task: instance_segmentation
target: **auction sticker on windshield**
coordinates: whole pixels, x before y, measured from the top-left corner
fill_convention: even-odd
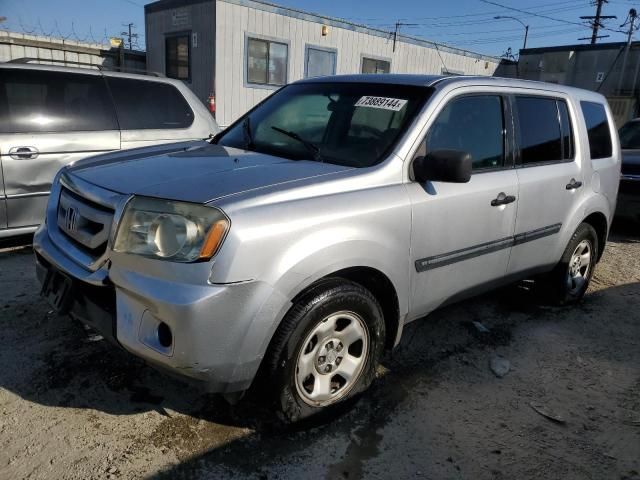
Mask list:
[[[362,107],[375,108],[396,111],[400,111],[407,104],[407,100],[384,97],[366,96],[362,96],[355,105],[357,107]]]

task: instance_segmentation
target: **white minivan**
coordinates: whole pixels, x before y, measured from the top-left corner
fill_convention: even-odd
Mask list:
[[[32,233],[42,221],[53,178],[60,168],[83,158],[105,152],[187,140],[203,139],[219,131],[214,118],[188,87],[180,81],[161,77],[77,68],[9,62],[0,65],[0,238]]]

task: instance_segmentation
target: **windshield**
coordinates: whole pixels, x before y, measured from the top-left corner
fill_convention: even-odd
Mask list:
[[[280,90],[226,130],[216,141],[221,145],[245,149],[296,160],[304,159],[355,167],[368,167],[380,162],[391,150],[430,94],[430,90],[424,87],[398,85],[343,83],[310,83],[290,85]]]
[[[621,145],[621,149],[640,149],[640,121],[630,121],[620,128],[619,133]]]

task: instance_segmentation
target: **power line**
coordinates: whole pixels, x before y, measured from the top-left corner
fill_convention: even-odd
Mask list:
[[[123,24],[123,26],[128,27],[128,31],[122,32],[121,31],[121,35],[128,37],[129,50],[132,50],[132,40],[136,40],[138,38],[138,34],[134,33],[132,33],[132,29],[136,26],[132,23],[127,23],[129,24]]]
[[[491,23],[495,23],[502,22],[494,17],[486,18],[470,20],[464,20],[456,21],[456,20],[441,22],[421,22],[415,23],[412,25],[427,27],[434,29],[445,29],[453,27],[469,26],[469,27],[481,24],[483,25]],[[574,10],[580,10],[584,8],[580,6],[576,8],[575,5],[571,7],[564,7],[560,9],[547,10],[540,12],[545,14],[556,13]],[[395,23],[370,23],[369,26],[386,29],[394,29]],[[536,14],[524,14],[520,16],[536,16]],[[420,20],[419,16],[414,20]],[[577,24],[583,26],[583,24]]]
[[[595,44],[598,38],[605,38],[610,35],[602,36],[598,36],[598,30],[604,27],[602,20],[609,19],[616,19],[616,16],[606,15],[602,15],[602,8],[604,3],[608,3],[608,0],[596,0],[596,16],[581,16],[580,18],[584,20],[593,20],[590,22],[592,29],[591,44]]]
[[[490,17],[491,20],[495,14],[499,14],[504,12],[495,10],[489,12],[462,14],[454,15],[421,17],[401,18],[398,20],[402,21],[409,20],[413,21],[418,20],[436,20],[456,18],[477,17]],[[530,7],[533,8],[558,7],[564,5],[575,5],[575,0],[548,3],[533,5]],[[388,20],[388,17],[367,18],[365,17],[346,17],[346,19],[364,21],[369,21]]]
[[[543,14],[528,11],[513,7],[506,6],[491,0],[478,0],[481,2],[521,13],[527,14],[561,23],[582,26],[586,26],[583,24],[578,22],[562,19],[560,19]],[[601,24],[599,28],[609,31],[617,33],[627,33],[621,31],[605,27]],[[595,0],[598,1],[607,1],[605,0]]]

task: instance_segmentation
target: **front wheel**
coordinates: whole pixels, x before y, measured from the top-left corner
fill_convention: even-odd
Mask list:
[[[367,389],[373,380],[384,347],[385,327],[380,306],[371,293],[359,284],[341,279],[331,279],[313,288],[298,300],[284,319],[276,334],[270,353],[271,377],[280,409],[286,422],[295,422],[335,408]]]
[[[579,226],[569,242],[559,263],[552,272],[538,281],[542,283],[541,287],[546,297],[554,303],[561,305],[567,305],[575,303],[582,299],[587,290],[597,262],[599,247],[597,233],[591,225],[584,223]]]

